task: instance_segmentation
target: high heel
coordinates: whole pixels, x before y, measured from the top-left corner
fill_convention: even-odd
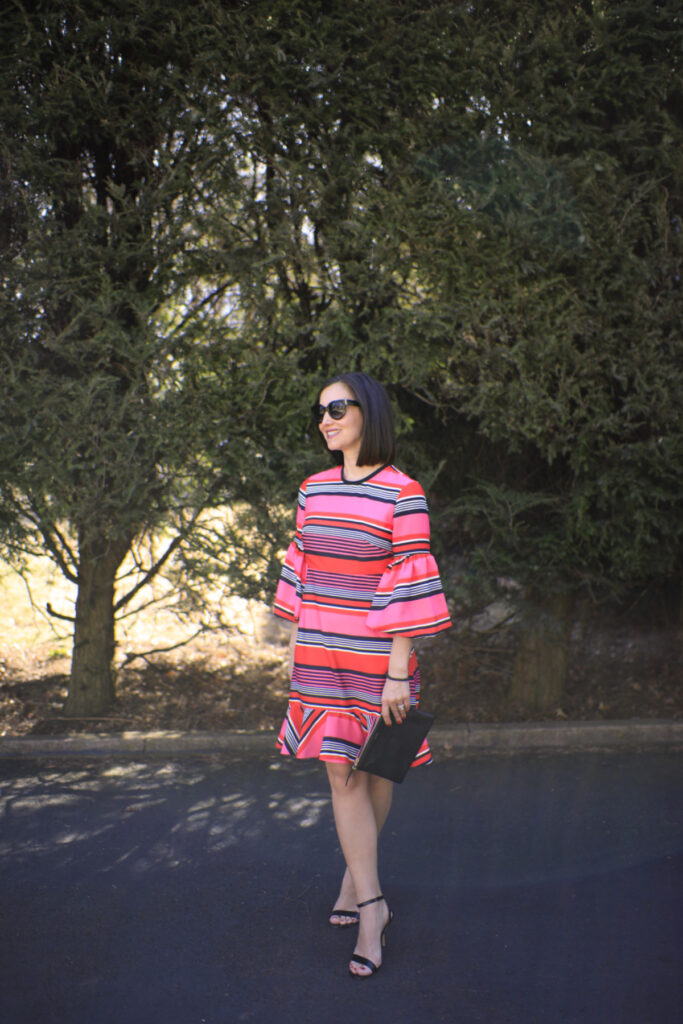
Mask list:
[[[378,965],[369,959],[358,954],[354,953],[351,958],[349,966],[349,972],[353,977],[360,978],[367,978],[373,976],[380,969],[381,963]],[[387,921],[382,930],[380,938],[382,948],[386,947],[386,932],[393,919],[393,914],[387,905],[389,916]],[[384,896],[380,894],[379,896],[369,899],[358,904],[359,910],[364,907],[382,901],[386,902]],[[356,964],[369,969],[369,974],[357,973],[351,969],[351,964]]]

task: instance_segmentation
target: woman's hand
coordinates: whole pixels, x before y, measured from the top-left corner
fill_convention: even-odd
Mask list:
[[[408,681],[398,681],[387,677],[383,690],[381,704],[382,709],[381,714],[386,724],[390,726],[393,722],[402,723],[410,707],[410,687]]]

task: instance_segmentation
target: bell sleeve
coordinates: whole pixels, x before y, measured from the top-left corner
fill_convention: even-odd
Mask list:
[[[299,490],[297,509],[295,537],[287,550],[276,592],[273,610],[274,614],[291,622],[297,622],[299,618],[305,573],[305,561],[303,547],[303,528],[305,508],[305,490],[303,486]]]
[[[392,540],[393,556],[382,575],[367,618],[367,627],[380,632],[411,637],[434,635],[450,627],[451,622],[436,562],[430,552],[430,533],[427,504],[423,489],[417,481],[412,481],[401,490],[394,512]]]

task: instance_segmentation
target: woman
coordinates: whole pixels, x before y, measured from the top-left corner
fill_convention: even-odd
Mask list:
[[[359,923],[358,940],[348,968],[353,977],[367,978],[379,970],[386,929],[393,917],[380,888],[376,846],[391,805],[393,784],[386,779],[356,771],[347,782],[350,766],[378,714],[390,725],[402,722],[411,704],[419,702],[419,673],[411,637],[437,634],[451,625],[436,565],[429,551],[429,527],[425,497],[421,486],[391,465],[395,454],[391,405],[383,386],[364,373],[346,373],[333,379],[321,389],[313,414],[336,466],[306,479],[299,492],[296,536],[288,550],[276,596],[275,613],[292,622],[290,650],[291,690],[287,713],[278,741],[282,753],[302,758],[316,757],[325,762],[330,785],[335,823],[347,868],[329,922],[337,928]],[[432,758],[425,740],[413,765],[427,764]]]

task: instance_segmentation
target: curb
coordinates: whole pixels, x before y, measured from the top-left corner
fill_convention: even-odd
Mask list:
[[[597,721],[595,722],[574,721],[557,723],[462,724],[450,726],[435,726],[430,734],[430,744],[435,752],[448,757],[540,753],[675,751],[683,749],[683,721],[659,720]],[[60,737],[0,737],[0,759],[71,757],[184,757],[225,754],[231,756],[275,754],[276,732],[158,732],[126,732],[114,735],[76,734]]]
[[[451,756],[466,756],[470,754],[554,753],[643,751],[650,750],[670,751],[683,750],[683,721],[663,720],[616,720],[612,721],[584,721],[458,725],[450,727],[435,727],[430,735],[431,746]]]
[[[188,756],[226,753],[231,755],[264,754],[275,749],[276,732],[180,732],[173,731],[139,732],[131,731],[113,735],[83,734],[55,737],[32,736],[0,738],[0,759],[30,757],[127,757]]]

